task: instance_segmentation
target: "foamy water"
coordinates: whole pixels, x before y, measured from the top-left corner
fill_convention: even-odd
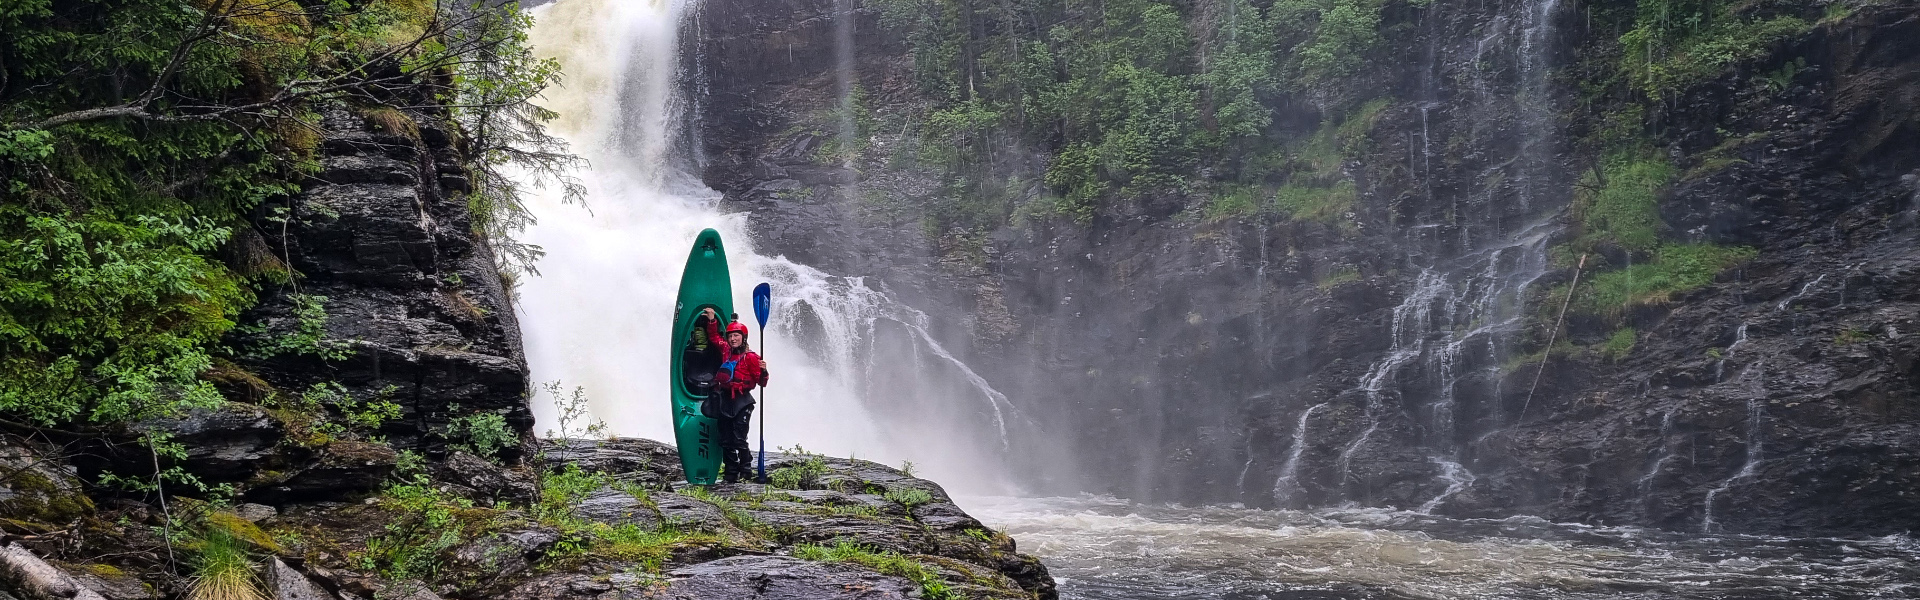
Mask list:
[[[1291,598],[1519,598],[1564,599],[1631,598],[1909,598],[1920,594],[1920,544],[1905,536],[1859,539],[1717,536],[1551,523],[1532,517],[1460,520],[1386,509],[1331,509],[1297,511],[1143,505],[1109,497],[1084,496],[1071,498],[964,497],[960,503],[979,519],[1016,537],[1022,551],[1040,556],[1061,584],[1062,598],[1080,600],[1140,600],[1166,598],[1274,599]]]

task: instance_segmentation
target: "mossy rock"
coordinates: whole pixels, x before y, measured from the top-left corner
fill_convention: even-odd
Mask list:
[[[78,479],[72,474],[29,453],[24,449],[15,447],[0,449],[0,469],[9,474],[0,479],[0,517],[28,523],[63,524],[92,514],[96,510],[92,500],[85,495]]]

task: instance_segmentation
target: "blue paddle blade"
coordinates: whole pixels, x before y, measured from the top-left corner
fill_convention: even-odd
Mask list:
[[[762,283],[754,288],[752,301],[756,317],[761,328],[765,328],[771,309],[771,292],[769,283]]]

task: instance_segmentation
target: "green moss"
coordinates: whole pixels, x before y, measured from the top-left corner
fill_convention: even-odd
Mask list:
[[[233,513],[221,511],[208,514],[206,518],[207,528],[222,530],[235,540],[239,541],[265,552],[280,554],[285,553],[285,549],[281,547],[277,540],[253,523]]]
[[[1615,331],[1600,347],[1600,352],[1602,356],[1611,361],[1618,361],[1629,354],[1637,342],[1637,331],[1631,327],[1626,327]]]
[[[4,483],[16,495],[0,503],[0,512],[4,512],[10,518],[49,524],[64,524],[93,513],[95,507],[90,498],[76,486],[65,485],[31,468],[12,473]]]
[[[1753,257],[1756,253],[1753,249],[1744,247],[1726,247],[1703,243],[1699,244],[1667,244],[1659,247],[1652,261],[1635,264],[1628,268],[1593,274],[1574,297],[1574,308],[1584,313],[1618,318],[1628,307],[1661,304],[1671,301],[1674,295],[1698,289],[1711,283],[1720,272]],[[1566,292],[1562,285],[1553,292],[1553,297]]]

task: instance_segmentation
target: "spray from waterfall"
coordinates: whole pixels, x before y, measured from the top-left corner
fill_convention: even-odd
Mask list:
[[[776,307],[766,329],[752,340],[767,357],[772,381],[764,407],[769,443],[887,462],[912,461],[942,480],[983,491],[1006,491],[993,458],[1009,445],[1008,422],[1016,417],[1013,403],[945,349],[927,331],[928,317],[854,277],[839,277],[756,250],[746,214],[720,211],[720,196],[692,174],[700,162],[688,92],[703,89],[704,73],[684,70],[682,33],[697,21],[694,0],[565,0],[536,8],[532,40],[538,54],[559,60],[567,76],[564,86],[548,90],[542,104],[562,115],[553,126],[593,167],[578,174],[588,191],[588,210],[563,203],[557,193],[540,195],[529,206],[538,220],[523,239],[546,249],[539,276],[526,281],[518,293],[525,345],[534,380],[585,388],[594,414],[619,435],[672,439],[665,394],[670,347],[671,312],[688,246],[702,228],[716,228],[727,242],[736,291],[735,306],[749,306],[748,291],[757,280],[773,283]],[[875,383],[874,374],[905,372],[913,393],[891,393],[901,382]],[[947,363],[941,368],[895,362],[924,350]],[[946,422],[920,422],[895,416],[921,404],[915,413],[947,416]],[[535,416],[550,423],[555,409],[536,397]],[[897,324],[911,335],[886,337],[885,323]]]

